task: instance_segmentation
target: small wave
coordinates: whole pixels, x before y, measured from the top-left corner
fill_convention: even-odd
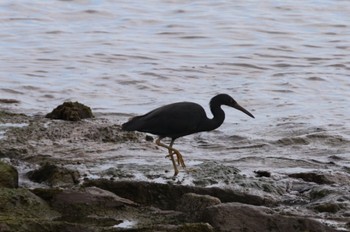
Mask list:
[[[337,135],[333,135],[322,133],[316,133],[314,134],[308,134],[300,136],[294,136],[281,138],[275,141],[271,142],[271,144],[282,146],[301,145],[318,144],[320,143],[324,145],[333,146],[349,145],[349,141],[344,138],[341,136]]]
[[[324,81],[326,80],[320,77],[312,76],[314,77],[308,77],[307,80],[314,81]]]
[[[263,67],[255,65],[244,63],[231,63],[223,62],[221,63],[217,63],[217,65],[224,66],[237,66],[249,68],[263,70],[267,70],[268,68]]]

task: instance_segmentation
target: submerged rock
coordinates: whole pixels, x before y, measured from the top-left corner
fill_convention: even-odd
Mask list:
[[[52,112],[47,114],[46,117],[47,118],[55,119],[59,119],[71,121],[78,121],[85,118],[92,118],[93,116],[92,112],[90,107],[84,105],[78,102],[64,102],[63,104],[56,107]]]
[[[18,186],[18,173],[17,169],[10,165],[0,161],[0,187],[15,188],[19,187]]]

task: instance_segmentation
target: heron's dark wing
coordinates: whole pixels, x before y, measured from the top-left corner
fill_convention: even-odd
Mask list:
[[[129,127],[135,130],[154,134],[166,137],[170,137],[175,138],[190,134],[197,132],[196,130],[201,121],[206,118],[205,110],[199,105],[195,103],[185,102],[180,102],[160,107],[144,115],[135,117],[129,123]]]

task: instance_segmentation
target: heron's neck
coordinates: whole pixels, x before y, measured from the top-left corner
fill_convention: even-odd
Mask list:
[[[203,131],[208,131],[213,130],[217,128],[223,123],[225,118],[225,114],[223,110],[222,110],[220,105],[211,105],[210,108],[213,115],[213,118],[211,119],[208,118],[206,122],[203,126]]]

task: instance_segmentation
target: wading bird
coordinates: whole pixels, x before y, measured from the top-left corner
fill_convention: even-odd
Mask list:
[[[153,110],[143,115],[134,117],[122,125],[122,129],[126,131],[137,131],[149,133],[159,136],[156,142],[157,145],[168,149],[170,159],[171,159],[175,171],[174,176],[176,176],[179,172],[175,161],[173,155],[176,155],[178,164],[185,168],[185,164],[181,154],[178,150],[172,147],[177,138],[199,132],[213,130],[219,127],[223,122],[225,118],[225,114],[221,107],[223,105],[229,106],[241,111],[253,118],[255,117],[252,114],[237,103],[233,98],[226,94],[218,94],[210,100],[210,109],[213,115],[213,119],[209,119],[206,114],[204,109],[198,104],[191,102],[179,102],[163,106]],[[167,137],[171,138],[170,146],[161,143],[161,139]]]

